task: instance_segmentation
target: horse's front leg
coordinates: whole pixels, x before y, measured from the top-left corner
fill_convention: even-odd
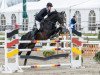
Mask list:
[[[29,56],[30,56],[31,52],[32,51],[28,51],[26,54],[27,57]],[[27,59],[28,58],[25,58],[24,63],[25,66],[27,63]]]
[[[60,28],[57,28],[55,34],[59,32],[62,32],[62,27],[58,27]]]

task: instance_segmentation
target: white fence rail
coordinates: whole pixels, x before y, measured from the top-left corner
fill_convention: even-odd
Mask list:
[[[0,47],[4,47],[5,43],[4,45],[5,41],[5,31],[1,31],[0,36]],[[87,42],[87,40],[85,40],[81,42],[86,42],[82,44],[85,44],[100,44],[100,41],[88,41],[88,43]],[[98,36],[83,36],[85,37],[81,37],[84,38],[98,38]],[[20,35],[24,33],[27,33],[29,31],[20,31]],[[31,41],[25,40],[24,41],[20,41],[21,43],[25,43],[23,42],[27,41],[27,43],[30,43]],[[59,41],[61,42],[65,42],[66,41],[64,40]],[[80,37],[74,36],[72,37],[77,38],[78,38]],[[40,41],[44,43],[45,43],[45,40]],[[67,40],[66,42],[70,42],[70,40]],[[41,46],[37,44],[35,44],[37,45],[35,46]],[[50,42],[49,40],[48,42]],[[20,40],[20,37],[19,38]],[[47,42],[47,41],[46,40],[46,42]],[[41,45],[42,46],[42,43]]]

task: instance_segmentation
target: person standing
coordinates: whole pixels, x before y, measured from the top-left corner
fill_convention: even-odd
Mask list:
[[[72,33],[77,35],[78,36],[82,36],[82,33],[77,31],[75,28],[76,22],[76,16],[73,16],[73,17],[70,22],[70,28],[72,29]]]

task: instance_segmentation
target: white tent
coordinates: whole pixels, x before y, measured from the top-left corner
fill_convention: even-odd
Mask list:
[[[78,9],[81,8],[99,8],[100,6],[100,0],[82,0],[84,1],[80,0],[41,0],[37,2],[27,2],[27,10],[34,10],[41,9],[47,6],[45,5],[49,2],[51,2],[53,4],[53,8],[56,8],[54,9],[59,8],[60,9],[65,8],[66,9],[71,7],[72,8]],[[22,5],[24,4],[21,3],[19,4],[17,4],[1,11],[5,12],[22,12]]]
[[[78,4],[77,5],[72,7],[74,9],[85,9],[83,8],[87,9],[96,8],[100,8],[100,0],[88,0],[88,1]]]
[[[1,7],[0,8],[0,12],[4,12],[2,11],[6,9],[7,8],[8,8],[6,0],[2,0]]]
[[[87,0],[83,0],[85,1],[79,0],[41,0],[38,2],[34,3],[34,7],[33,5],[31,9],[30,7],[29,10],[33,10],[33,7],[35,9],[42,9],[42,8],[47,6],[45,5],[49,2],[51,2],[53,4],[53,8],[58,8],[62,9],[63,8],[69,8],[74,6],[75,5],[83,3],[89,1]]]
[[[45,5],[49,2],[51,2],[53,4],[53,8],[66,8],[67,6],[67,0],[56,0],[58,1],[54,0],[42,0],[38,2],[27,2],[27,10],[34,10],[41,9],[47,6]],[[22,5],[24,4],[21,3],[19,4],[18,4],[3,10],[5,12],[22,12]]]
[[[22,3],[18,3],[20,4],[17,4],[13,6],[6,8],[8,9],[4,9],[1,11],[6,12],[22,12],[23,8],[22,9],[23,4]],[[27,2],[27,10],[33,6],[35,2]]]
[[[40,9],[44,7],[46,7],[46,5],[49,1],[50,2],[53,4],[53,8],[63,8],[67,7],[67,0],[42,0],[38,2],[34,5],[36,6],[32,6],[36,8],[34,9]],[[30,9],[31,9],[31,8],[30,7]]]

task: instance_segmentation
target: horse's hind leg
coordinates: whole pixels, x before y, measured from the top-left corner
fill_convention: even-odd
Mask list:
[[[18,49],[21,50],[19,49],[24,49],[29,45],[26,43],[21,43],[20,45],[19,43]],[[20,55],[22,54],[22,51],[21,51],[17,54]]]
[[[26,54],[27,57],[32,53],[30,52],[32,51],[28,51]],[[26,58],[25,57],[24,64],[25,66],[27,62],[27,58]]]
[[[22,53],[22,51],[21,51],[18,53],[19,57]]]
[[[23,44],[19,44],[18,49],[21,49],[23,46]],[[18,55],[20,56],[22,53],[22,51],[19,51]]]

